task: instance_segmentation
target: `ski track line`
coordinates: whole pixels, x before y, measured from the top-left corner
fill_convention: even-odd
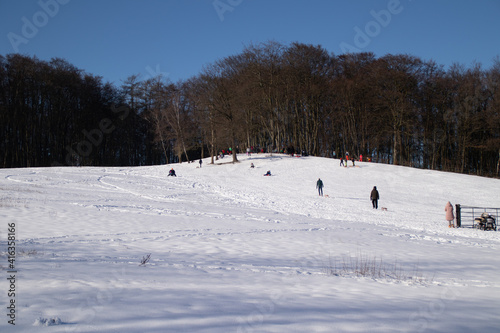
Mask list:
[[[172,230],[160,230],[143,232],[125,233],[103,234],[67,235],[48,237],[30,238],[20,242],[20,244],[25,245],[58,244],[79,243],[100,243],[126,241],[126,242],[141,240],[141,241],[160,240],[166,240],[170,238],[216,237],[227,236],[234,236],[258,234],[294,232],[308,232],[331,231],[335,229],[323,228],[311,228],[263,229],[256,229],[245,231],[226,231],[226,229],[202,229]],[[124,240],[125,236],[132,237],[143,236],[139,238]],[[87,237],[91,239],[82,239],[82,237]],[[105,237],[102,239],[96,239],[99,237]],[[151,237],[143,237],[148,235]]]
[[[164,199],[162,199],[158,197],[154,197],[142,194],[113,184],[104,181],[104,178],[112,176],[110,175],[103,175],[99,177],[98,178],[98,182],[102,183],[102,184],[111,188],[113,188],[119,191],[137,196],[147,200],[158,202],[163,202],[165,203],[172,202],[172,200]]]

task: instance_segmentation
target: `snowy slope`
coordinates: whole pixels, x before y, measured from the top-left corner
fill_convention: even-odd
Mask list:
[[[242,155],[238,164],[224,163],[210,165],[207,158],[200,169],[198,163],[150,167],[0,169],[1,266],[3,275],[0,284],[4,313],[0,322],[0,332],[472,332],[497,332],[500,325],[500,233],[467,229],[449,229],[444,218],[444,206],[447,201],[475,206],[500,207],[500,180],[371,163],[356,163],[357,167],[341,168],[338,160],[320,158],[256,155],[249,158]],[[7,247],[8,223],[15,223],[16,240],[15,327],[8,323],[9,289]],[[373,185],[378,187],[381,198],[379,205],[388,211],[372,209],[369,195]],[[325,197],[319,197],[314,187],[319,176],[323,180]],[[178,177],[166,177],[170,167],[175,167]],[[139,263],[149,253],[152,257],[144,266]],[[270,169],[274,176],[262,177]]]

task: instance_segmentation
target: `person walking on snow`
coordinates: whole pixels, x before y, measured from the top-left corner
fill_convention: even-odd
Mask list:
[[[455,228],[454,221],[454,217],[453,208],[452,204],[448,201],[446,205],[445,204],[446,219],[449,223],[449,228]]]
[[[372,204],[374,209],[378,209],[379,192],[378,191],[375,185],[372,190],[370,196],[371,201],[372,199]]]
[[[321,179],[319,177],[316,185],[317,190],[318,188],[319,196],[323,196],[323,190],[322,190],[324,185]]]
[[[200,169],[202,166],[202,162],[203,164],[201,157],[199,161]]]

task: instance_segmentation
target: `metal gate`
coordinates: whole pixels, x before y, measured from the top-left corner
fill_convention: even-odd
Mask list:
[[[482,213],[486,212],[487,213],[494,217],[496,221],[500,221],[498,219],[500,211],[500,208],[478,207],[467,206],[463,206],[459,204],[456,204],[456,219],[457,227],[468,227],[475,228],[475,218],[480,217]]]

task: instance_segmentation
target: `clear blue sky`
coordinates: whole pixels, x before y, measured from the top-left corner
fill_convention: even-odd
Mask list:
[[[455,62],[469,67],[478,61],[485,68],[490,68],[495,57],[500,55],[500,0],[467,1],[463,0],[376,0],[372,1],[338,0],[93,0],[0,0],[0,54],[19,53],[49,60],[54,57],[63,58],[80,69],[118,85],[130,75],[139,74],[144,78],[160,73],[175,82],[189,78],[201,72],[203,66],[227,56],[239,53],[248,45],[274,40],[287,45],[295,41],[324,47],[328,51],[337,55],[348,51],[371,51],[378,57],[388,54],[406,53],[428,60],[433,60],[447,68]]]

